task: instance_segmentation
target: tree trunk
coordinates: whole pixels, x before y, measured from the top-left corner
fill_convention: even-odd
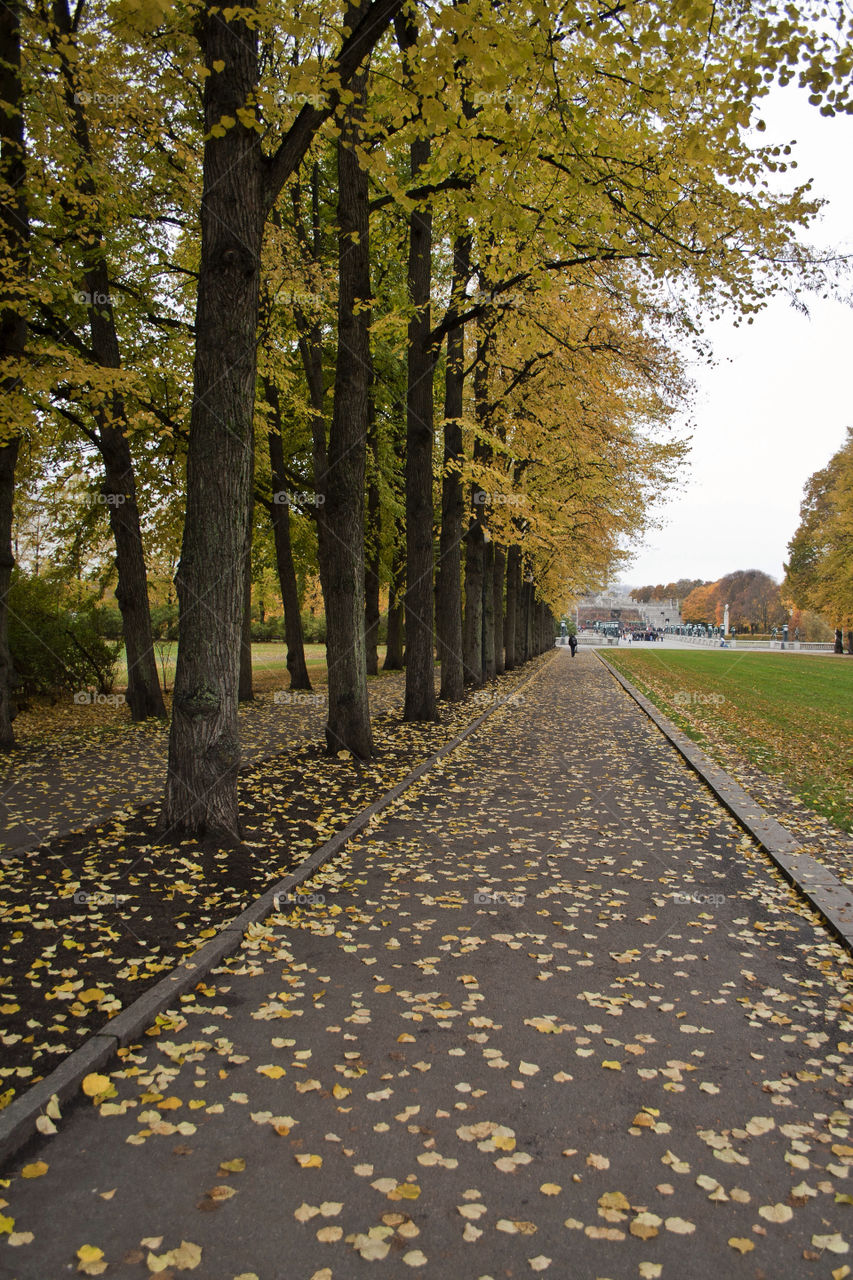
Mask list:
[[[496,671],[495,640],[494,577],[494,541],[490,538],[484,546],[483,569],[483,680],[493,679]]]
[[[450,701],[461,700],[464,690],[462,623],[461,547],[462,539],[463,501],[461,474],[463,455],[462,419],[464,399],[464,326],[459,325],[448,333],[445,378],[444,464],[442,482],[442,502],[439,556],[436,590],[436,623],[438,655],[441,666],[440,698]],[[471,236],[465,235],[457,238],[454,247],[454,271],[451,308],[458,313],[470,274]]]
[[[521,584],[521,552],[519,546],[511,545],[507,554],[506,583],[506,612],[504,626],[505,666],[507,671],[514,669],[518,663],[517,646],[519,599]]]
[[[261,241],[266,212],[263,194],[263,160],[254,130],[238,122],[218,138],[210,133],[223,115],[234,115],[253,93],[258,80],[257,30],[239,15],[226,22],[212,6],[203,17],[202,52],[205,66],[224,64],[224,71],[210,73],[204,81],[204,144],[200,263],[195,330],[194,388],[187,467],[187,506],[180,564],[176,576],[179,605],[179,641],[167,779],[161,827],[170,832],[239,839],[237,784],[240,756],[237,713],[238,670],[251,504],[253,423]]]
[[[133,720],[138,721],[153,716],[165,718],[166,712],[160,687],[154,651],[146,571],[133,465],[127,439],[122,429],[109,426],[105,415],[101,415],[97,443],[104,463],[105,473],[102,491],[106,499],[116,552],[117,584],[115,593],[121,614],[128,673],[127,699]],[[123,425],[126,420],[123,403],[115,397],[111,417]],[[105,364],[103,358],[99,360],[103,367],[119,367]]]
[[[463,650],[464,676],[466,684],[478,687],[483,684],[483,589],[485,542],[484,530],[479,523],[474,523],[469,531],[466,542],[465,587],[465,605],[463,629]]]
[[[379,598],[380,592],[381,540],[381,508],[379,484],[379,451],[376,419],[372,394],[369,409],[368,454],[370,472],[367,493],[365,594],[365,620],[366,668],[368,676],[378,675],[378,638],[380,615]]]
[[[253,687],[251,621],[251,599],[252,595],[251,554],[252,527],[250,514],[249,535],[249,545],[247,549],[244,571],[243,603],[238,684],[238,702],[244,702],[254,700]]]
[[[432,212],[428,204],[423,210],[414,209],[410,216],[408,278],[410,300],[415,310],[408,327],[407,431],[405,465],[407,574],[406,605],[406,680],[404,720],[436,720],[434,656],[433,535],[433,357],[429,346],[432,238]],[[411,175],[415,180],[430,157],[430,141],[418,138],[411,145]]]
[[[128,674],[127,700],[133,720],[166,716],[154,653],[146,570],[133,464],[127,437],[128,420],[124,398],[113,390],[95,410],[97,432],[92,436],[104,463],[103,494],[107,501],[111,529],[115,542],[117,578],[116,596],[122,619]],[[100,368],[118,370],[121,366],[120,348],[113,307],[111,276],[104,245],[103,231],[97,217],[80,223],[75,230],[84,259],[84,286],[87,293],[92,356]],[[73,49],[72,22],[67,0],[58,0],[53,9],[58,29],[66,38],[66,43],[56,44],[64,87],[64,94],[71,116],[74,140],[82,160],[77,180],[79,192],[93,204],[97,193],[91,170],[93,151],[82,96],[75,91],[76,71],[67,53]]]
[[[495,669],[496,674],[502,674],[505,669],[504,646],[505,642],[504,621],[504,583],[506,575],[506,555],[503,547],[496,543],[494,553],[493,595]]]
[[[12,0],[0,8],[0,100],[5,106],[0,112],[0,184],[4,191],[15,195],[0,201],[0,291],[5,304],[0,312],[0,361],[11,366],[24,356],[26,345],[26,320],[24,288],[28,269],[29,220],[25,196],[25,134],[21,72],[21,0]],[[15,675],[8,640],[8,596],[14,559],[12,548],[12,525],[16,466],[20,442],[20,421],[14,409],[20,387],[19,377],[12,367],[0,380],[5,409],[0,425],[0,751],[11,750],[15,744],[13,727]]]
[[[525,663],[534,656],[533,639],[534,587],[531,582],[525,581],[523,589],[523,659]]]
[[[16,678],[8,640],[8,597],[14,560],[11,537],[16,463],[20,440],[17,436],[0,448],[0,751],[9,751],[16,745],[12,725],[16,712],[14,697]],[[5,331],[0,338],[0,357],[9,355],[11,346]],[[7,379],[2,379],[0,386],[5,392]],[[3,37],[0,33],[0,51],[3,46]]]
[[[268,441],[273,489],[273,500],[268,509],[273,529],[277,570],[284,612],[284,624],[287,653],[286,663],[290,676],[290,689],[311,690],[311,685],[306,664],[297,579],[293,558],[290,527],[290,506],[285,500],[287,493],[287,479],[285,474],[281,427],[280,405],[277,389],[265,379],[265,395],[273,410],[276,429],[269,432]]]
[[[387,621],[386,657],[383,666],[383,670],[402,670],[404,666],[404,610],[403,606],[405,573],[405,560],[403,548],[398,546],[395,550],[389,589],[389,603]]]
[[[330,752],[346,749],[362,760],[373,755],[367,683],[364,619],[364,486],[371,372],[369,329],[370,284],[368,179],[354,151],[359,140],[365,88],[363,75],[353,80],[354,101],[347,113],[338,146],[339,297],[338,304],[338,339],[333,408],[326,473],[320,477],[320,491],[326,499],[319,509],[320,566],[326,612],[329,703],[325,738]]]

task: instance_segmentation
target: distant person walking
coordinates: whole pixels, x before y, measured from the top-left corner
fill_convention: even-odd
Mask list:
[[[569,638],[569,644],[572,658],[574,658],[576,653],[578,643],[576,635],[572,634]]]

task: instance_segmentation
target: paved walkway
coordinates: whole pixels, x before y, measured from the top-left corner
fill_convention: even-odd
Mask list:
[[[21,1280],[56,1280],[83,1265],[110,1278],[193,1275],[201,1280],[352,1280],[373,1275],[495,1279],[543,1273],[566,1280],[844,1277],[851,1236],[853,1005],[851,962],[591,653],[557,654],[524,690],[524,700],[496,713],[303,891],[323,896],[291,916],[274,915],[153,1040],[128,1055],[112,1076],[115,1098],[69,1106],[56,1135],[35,1142],[13,1165],[0,1225],[14,1218],[10,1245],[0,1246],[0,1275]]]

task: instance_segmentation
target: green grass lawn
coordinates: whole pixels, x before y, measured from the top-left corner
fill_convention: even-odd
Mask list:
[[[804,802],[849,832],[853,825],[853,657],[767,654],[713,650],[701,652],[664,649],[657,651],[607,651],[605,657],[685,731],[713,754],[715,744],[732,746],[754,765],[779,779]]]
[[[287,648],[284,643],[274,642],[252,644],[253,670],[253,683],[256,691],[287,689],[290,682],[286,664]],[[173,689],[177,651],[177,642],[155,642],[155,653],[161,685],[169,692]],[[312,678],[326,671],[326,650],[323,644],[305,644],[306,663]],[[123,651],[117,666],[115,686],[119,690],[125,687],[127,682],[127,668]],[[380,645],[379,650],[380,666],[384,659],[385,649]]]

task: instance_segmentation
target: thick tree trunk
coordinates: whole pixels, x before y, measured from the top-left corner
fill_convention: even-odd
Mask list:
[[[379,457],[377,424],[371,396],[369,411],[368,446],[369,478],[367,493],[365,592],[365,622],[366,667],[368,676],[378,675],[378,637],[380,617],[381,509],[379,482]]]
[[[408,328],[407,435],[405,468],[407,573],[406,606],[406,679],[404,719],[430,721],[436,718],[434,655],[433,534],[433,359],[429,343],[432,239],[432,215],[429,205],[410,214],[408,280],[410,300],[415,310]],[[417,138],[411,145],[411,174],[415,180],[430,157],[430,140]]]
[[[503,547],[496,544],[494,552],[493,596],[494,628],[495,674],[502,674],[505,669],[504,647],[505,643],[504,620],[504,585],[506,574],[506,555]]]
[[[490,538],[484,547],[483,570],[483,672],[484,680],[493,679],[496,672],[495,637],[494,578],[494,543]]]
[[[306,664],[297,579],[293,558],[290,528],[290,505],[285,501],[275,499],[287,497],[287,481],[284,470],[283,446],[280,431],[280,410],[277,391],[267,382],[264,392],[273,410],[278,430],[269,431],[268,440],[273,488],[273,501],[269,508],[274,537],[277,570],[284,612],[284,624],[287,653],[286,663],[290,676],[290,689],[311,690],[311,685]]]
[[[442,484],[442,502],[439,556],[436,590],[436,622],[438,657],[441,665],[440,697],[449,701],[460,701],[464,692],[461,562],[463,503],[461,472],[463,453],[462,417],[464,402],[464,326],[460,325],[448,332],[445,378],[444,462]],[[454,247],[454,272],[451,305],[454,313],[458,313],[470,274],[471,236],[465,235],[457,238]]]
[[[238,121],[219,138],[210,132],[224,115],[235,116],[253,92],[258,79],[257,30],[238,16],[228,21],[212,6],[203,17],[202,53],[206,67],[224,64],[225,71],[211,73],[204,81],[204,145],[200,264],[197,301],[194,387],[187,468],[187,506],[181,557],[176,579],[179,602],[179,642],[166,788],[161,826],[166,832],[239,838],[237,784],[240,755],[237,713],[238,670],[251,504],[253,422],[261,240],[266,212],[263,190],[263,159],[255,132]]]
[[[26,160],[21,71],[21,0],[12,0],[0,8],[0,102],[5,106],[0,112],[0,187],[15,195],[0,201],[0,291],[4,304],[0,316],[0,361],[11,363],[22,358],[26,349],[25,286],[28,267],[29,220],[25,197]],[[13,727],[15,675],[8,640],[8,596],[14,559],[12,548],[12,525],[16,466],[20,443],[20,423],[14,410],[19,390],[19,376],[11,370],[0,379],[0,388],[11,421],[4,412],[0,424],[0,750],[7,751],[15,746]]]
[[[506,577],[506,610],[504,626],[505,666],[506,670],[513,670],[518,663],[517,650],[519,599],[521,584],[521,552],[519,546],[511,545],[507,554]]]
[[[319,511],[320,566],[326,612],[329,709],[325,736],[330,752],[347,749],[363,760],[373,755],[367,683],[364,623],[364,490],[371,368],[369,331],[370,285],[368,179],[354,151],[359,138],[365,78],[353,80],[355,100],[348,112],[338,146],[339,293],[338,312],[338,339],[333,408],[326,473],[320,477],[320,491],[326,498]]]
[[[386,657],[383,666],[383,670],[402,670],[404,666],[404,603],[405,559],[403,548],[398,546],[395,550],[389,589],[389,603],[387,621]]]

